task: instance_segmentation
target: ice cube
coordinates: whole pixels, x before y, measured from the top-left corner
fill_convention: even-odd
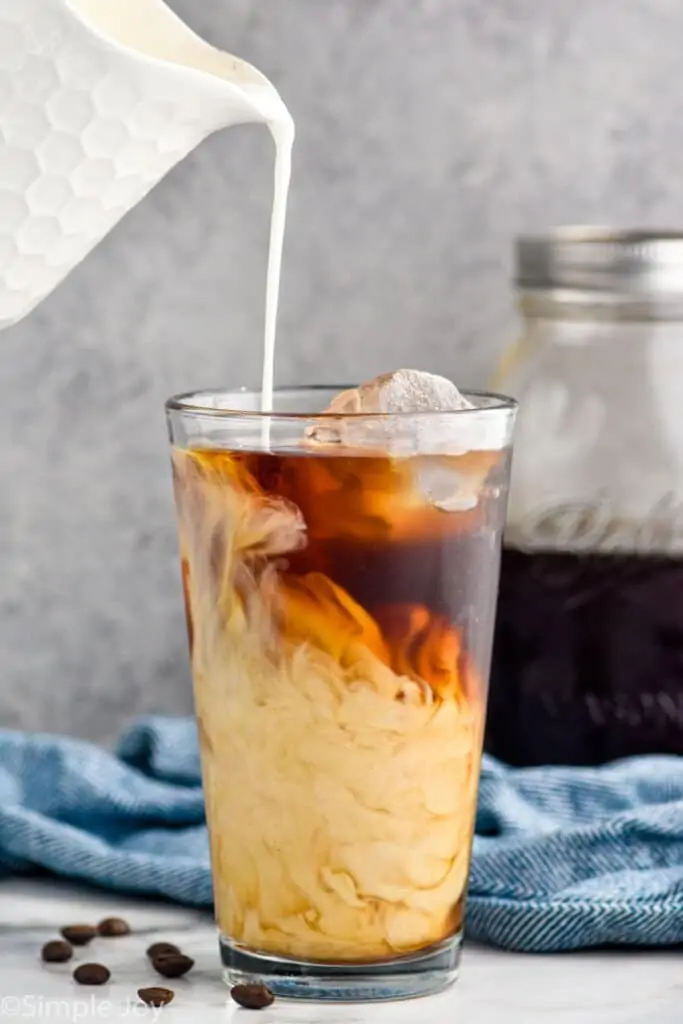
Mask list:
[[[421,371],[409,369],[401,369],[394,372],[382,375],[359,387],[343,392],[334,399],[326,411],[330,413],[348,414],[375,413],[385,414],[452,411],[462,409],[473,408],[472,404],[462,395],[454,383],[444,377]]]
[[[435,463],[430,459],[421,460],[415,471],[415,484],[430,504],[443,511],[450,512],[469,511],[477,507],[479,490],[481,481],[476,477],[463,473],[457,469],[439,462]]]
[[[496,450],[484,451],[469,451],[464,456],[421,455],[411,461],[411,466],[416,489],[431,505],[445,512],[465,512],[476,508],[492,471],[499,462],[500,456]]]
[[[340,420],[323,420],[306,430],[306,443],[314,445],[342,445],[346,447],[374,448],[395,455],[409,455],[424,451],[447,451],[452,441],[444,427],[443,413],[475,408],[449,379],[430,373],[408,369],[382,375],[359,387],[345,391],[336,396],[325,411],[327,415],[340,415]],[[394,414],[411,414],[421,414],[419,420],[391,418]]]

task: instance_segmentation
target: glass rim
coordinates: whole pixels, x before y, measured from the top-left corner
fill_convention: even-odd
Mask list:
[[[201,399],[236,396],[259,397],[262,392],[258,389],[243,387],[230,388],[200,389],[171,396],[164,405],[167,415],[176,413],[213,418],[245,418],[254,420],[367,419],[404,419],[446,417],[470,417],[511,412],[517,409],[519,403],[514,398],[497,392],[470,388],[460,391],[464,398],[490,399],[491,404],[483,407],[456,409],[423,410],[407,412],[331,412],[267,411],[230,408],[216,408],[202,403]],[[273,389],[273,395],[331,392],[336,394],[357,387],[357,384],[334,385],[316,384],[311,385],[279,386]]]

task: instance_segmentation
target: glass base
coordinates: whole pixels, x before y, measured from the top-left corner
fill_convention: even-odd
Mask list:
[[[377,964],[330,964],[295,960],[247,951],[221,936],[220,948],[224,979],[229,986],[248,983],[263,983],[279,998],[341,1002],[399,1000],[435,994],[446,988],[458,978],[462,935],[458,934],[438,945],[420,953]]]

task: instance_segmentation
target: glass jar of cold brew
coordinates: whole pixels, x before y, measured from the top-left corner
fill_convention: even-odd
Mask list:
[[[520,408],[502,572],[487,738],[488,751],[513,764],[596,764],[626,756],[652,752],[683,754],[683,234],[562,229],[547,236],[521,238],[517,244],[516,282],[524,325],[520,340],[504,355],[496,387],[519,399]]]

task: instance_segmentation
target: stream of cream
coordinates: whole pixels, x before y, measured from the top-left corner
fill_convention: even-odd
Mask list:
[[[294,129],[292,121],[284,119],[270,123],[270,129],[275,143],[276,151],[273,200],[266,288],[265,329],[261,394],[261,412],[267,412],[273,409],[275,349],[281,275],[288,197],[291,177],[292,151],[294,139]],[[263,441],[266,445],[269,437],[269,421],[264,419]]]

